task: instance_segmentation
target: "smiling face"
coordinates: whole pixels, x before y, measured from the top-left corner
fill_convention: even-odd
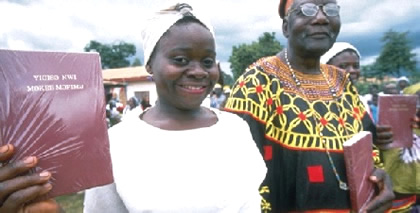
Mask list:
[[[291,48],[303,55],[312,57],[314,56],[318,57],[324,54],[334,43],[337,37],[341,27],[340,16],[327,16],[320,8],[316,15],[312,17],[305,16],[301,11],[299,6],[305,3],[312,3],[316,5],[324,5],[328,3],[338,3],[334,0],[295,0],[291,8],[292,12],[283,20],[283,33],[288,40],[288,43]]]
[[[360,61],[359,57],[356,52],[355,52],[351,50],[345,50],[332,58],[329,62],[329,64],[330,64],[345,70],[349,73],[350,73],[350,78],[353,83],[356,83],[360,75]]]
[[[192,22],[182,23],[178,23],[174,25],[162,36],[155,49],[147,70],[153,74],[153,78],[156,84],[159,104],[164,107],[175,108],[183,110],[188,110],[200,108],[201,103],[212,90],[219,77],[219,71],[215,59],[216,55],[215,50],[215,42],[213,37],[209,30],[199,23]]]

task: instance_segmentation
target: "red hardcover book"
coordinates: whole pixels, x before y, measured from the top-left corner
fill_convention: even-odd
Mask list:
[[[417,95],[380,95],[378,101],[378,125],[387,125],[391,126],[393,134],[393,143],[389,144],[393,148],[412,147],[413,141],[413,131],[411,127],[411,119],[416,115],[416,111]]]
[[[372,142],[372,136],[370,132],[366,131],[363,131],[356,134],[344,143],[343,146],[346,172],[352,209],[353,211],[360,212],[372,199],[375,193],[375,187],[374,183],[369,180],[369,176],[372,174],[374,167],[373,159]]]
[[[73,53],[0,50],[0,145],[13,144],[17,149],[12,161],[24,158],[28,156],[35,156],[39,158],[39,165],[30,172],[50,171],[52,175],[51,182],[54,188],[46,197],[48,198],[80,191],[93,187],[108,184],[113,182],[106,121],[105,97],[99,55],[95,53]]]

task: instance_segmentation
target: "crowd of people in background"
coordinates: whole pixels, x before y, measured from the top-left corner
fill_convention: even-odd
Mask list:
[[[140,115],[144,111],[151,107],[151,105],[148,97],[145,97],[141,100],[134,96],[128,99],[127,103],[125,104],[120,101],[116,93],[110,93],[106,95],[106,117],[108,128],[109,128],[121,122],[125,118],[131,116],[135,117]]]

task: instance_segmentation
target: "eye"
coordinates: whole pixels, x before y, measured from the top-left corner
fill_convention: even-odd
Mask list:
[[[211,58],[207,58],[202,61],[203,65],[207,68],[209,68],[213,67],[214,63],[215,65],[215,60]]]
[[[173,60],[175,64],[180,65],[187,65],[189,61],[188,60],[187,58],[182,56],[177,56],[179,57],[174,57]]]

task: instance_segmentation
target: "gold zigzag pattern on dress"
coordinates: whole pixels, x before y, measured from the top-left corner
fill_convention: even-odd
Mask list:
[[[248,114],[262,123],[266,124],[266,137],[270,140],[292,149],[301,149],[325,151],[325,147],[321,142],[321,138],[316,132],[322,132],[326,141],[327,149],[333,152],[342,152],[342,143],[348,139],[353,135],[363,129],[361,118],[363,117],[366,112],[361,102],[355,103],[358,95],[350,85],[343,90],[337,90],[338,100],[334,100],[328,91],[329,88],[322,76],[314,76],[313,80],[304,80],[302,87],[312,96],[310,101],[305,100],[301,94],[288,73],[283,70],[289,70],[280,60],[274,67],[269,64],[264,64],[264,70],[259,66],[254,66],[247,70],[246,74],[239,78],[226,105],[227,110]],[[338,71],[334,71],[332,67],[324,66],[323,69],[329,71],[329,75],[335,88],[342,88],[348,78],[344,75],[340,76]],[[312,91],[326,91],[318,93]]]

